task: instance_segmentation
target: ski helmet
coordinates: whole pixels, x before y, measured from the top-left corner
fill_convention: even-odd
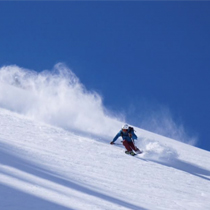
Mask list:
[[[127,130],[129,129],[129,126],[126,124],[122,126],[123,131],[124,129]]]

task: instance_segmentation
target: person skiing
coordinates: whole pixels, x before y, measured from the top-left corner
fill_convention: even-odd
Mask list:
[[[137,139],[137,137],[135,133],[134,134],[134,130],[132,126],[131,128],[130,126],[126,124],[124,125],[123,125],[121,130],[118,132],[114,138],[110,143],[110,144],[114,144],[115,141],[121,136],[123,140],[122,142],[124,146],[126,149],[125,153],[134,156],[134,155],[142,153],[135,145],[134,143],[134,139]],[[135,153],[133,152],[134,150],[135,152]]]

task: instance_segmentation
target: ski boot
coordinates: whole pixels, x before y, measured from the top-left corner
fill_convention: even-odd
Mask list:
[[[125,153],[131,155],[131,156],[135,156],[136,154],[132,151],[125,151]]]

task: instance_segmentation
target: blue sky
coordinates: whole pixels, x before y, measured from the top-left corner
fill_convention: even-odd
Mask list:
[[[172,120],[178,128],[183,126],[188,136],[199,136],[197,146],[210,151],[210,135],[209,130],[210,108],[210,99],[209,95],[210,85],[210,24],[210,2],[169,2],[163,1],[159,2],[125,1],[78,2],[74,1],[50,2],[24,2],[0,2],[0,66],[13,64],[38,71],[46,69],[52,69],[56,63],[63,62],[75,73],[88,90],[94,90],[102,95],[105,107],[113,112],[124,113],[128,122],[141,127],[155,131],[154,122],[160,126],[162,131],[167,127],[166,123]]]

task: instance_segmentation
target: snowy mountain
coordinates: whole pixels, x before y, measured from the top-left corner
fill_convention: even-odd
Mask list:
[[[122,145],[109,145],[110,139],[90,138],[74,134],[65,130],[28,119],[22,116],[0,108],[0,180],[1,184],[0,193],[0,209],[9,210],[38,209],[52,210],[63,209],[148,209],[191,209],[209,209],[210,203],[209,199],[210,193],[210,167],[209,162],[210,156],[209,152],[144,131],[137,129],[137,132],[141,138],[137,143],[139,147],[145,150],[145,155],[139,155],[139,157],[133,157],[125,155]]]
[[[26,71],[14,65],[0,69],[0,196],[0,210],[24,210],[28,209],[39,210],[62,210],[66,209],[85,210],[125,210],[129,209],[142,210],[210,210],[210,153],[206,151],[135,127],[136,133],[139,138],[136,142],[137,146],[144,150],[143,154],[134,157],[126,155],[119,139],[116,145],[109,144],[115,134],[119,131],[123,120],[112,118],[103,107],[100,97],[96,93],[86,91],[74,75],[67,76],[62,74],[48,75],[48,73],[36,74],[31,71]]]

